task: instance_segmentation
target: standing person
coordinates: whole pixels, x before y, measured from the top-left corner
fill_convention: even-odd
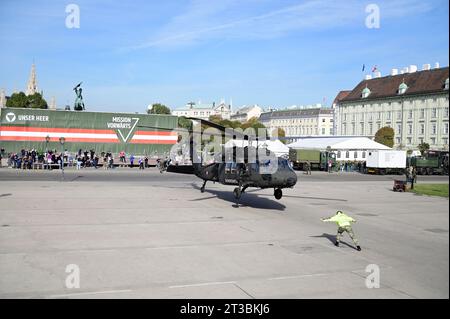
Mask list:
[[[95,154],[94,157],[93,164],[95,169],[97,169],[98,164],[99,160],[99,158],[97,154]]]
[[[108,169],[108,158],[106,153],[104,153],[103,158],[103,169],[106,170]]]
[[[79,170],[81,169],[82,161],[81,155],[77,155],[76,162],[76,169]]]
[[[311,164],[309,160],[305,163],[307,163],[307,175],[311,175]]]
[[[347,232],[354,243],[355,244],[358,251],[362,251],[352,229],[351,223],[355,223],[357,221],[356,220],[349,216],[345,214],[341,211],[337,211],[335,215],[331,217],[327,218],[320,219],[324,222],[335,222],[338,226],[337,234],[336,239],[335,246],[339,247],[340,240],[344,232]]]
[[[134,160],[135,158],[133,154],[131,154],[130,159],[130,167],[133,167],[134,165]]]
[[[143,171],[144,167],[144,162],[142,158],[143,157],[140,157],[138,162],[139,164],[139,169],[141,170],[142,169]]]

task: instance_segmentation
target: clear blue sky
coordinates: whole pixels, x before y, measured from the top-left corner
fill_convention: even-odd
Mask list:
[[[361,68],[364,63],[368,72],[375,64],[384,75],[392,68],[401,68],[408,65],[440,62],[441,66],[447,66],[449,53],[449,5],[447,0],[424,1],[420,0],[346,1],[236,0],[104,1],[37,1],[0,0],[0,88],[5,88],[8,96],[14,89],[25,91],[32,61],[36,63],[39,87],[48,101],[55,95],[58,106],[73,105],[74,97],[73,87],[82,80],[84,99],[88,110],[106,111],[143,112],[149,103],[160,102],[177,109],[192,100],[209,102],[232,98],[234,107],[256,103],[263,106],[290,106],[325,102],[329,105],[340,90],[353,88],[362,78]],[[380,29],[368,29],[365,24],[367,14],[365,8],[369,3],[376,3],[380,9]],[[80,10],[80,29],[66,29],[66,5],[76,3]]]

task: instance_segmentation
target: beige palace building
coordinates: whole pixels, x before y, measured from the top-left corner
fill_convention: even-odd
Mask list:
[[[372,78],[368,77],[362,81],[352,90],[340,96],[344,96],[336,102],[335,110],[337,134],[343,136],[364,136],[373,137],[379,128],[386,126],[392,127],[395,132],[395,143],[394,148],[403,149],[416,149],[421,142],[429,143],[431,149],[442,150],[448,150],[449,134],[449,67],[440,68],[437,64],[433,70],[429,65],[424,65],[422,70],[418,71],[414,65],[404,69],[399,73],[397,69],[392,70],[391,75],[383,77],[379,74]]]

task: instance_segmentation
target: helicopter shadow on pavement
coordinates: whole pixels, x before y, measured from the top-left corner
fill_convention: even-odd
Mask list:
[[[283,211],[285,210],[286,206],[274,200],[268,199],[251,193],[246,191],[242,195],[239,201],[239,207],[249,207],[259,209],[263,209]],[[224,191],[213,189],[208,188],[208,185],[206,185],[205,192],[214,195],[204,198],[200,198],[189,200],[192,201],[200,201],[209,199],[216,198],[232,203],[233,207],[237,208],[236,200],[233,194],[233,189],[228,190]],[[200,186],[192,182],[192,187],[200,192]]]
[[[318,236],[309,236],[312,238],[325,238],[329,240],[333,245],[333,247],[336,240],[336,235],[329,234],[327,233],[323,233],[322,235]],[[357,249],[353,246],[349,244],[344,241],[341,240],[340,243],[340,245],[345,245],[351,248],[356,250]]]

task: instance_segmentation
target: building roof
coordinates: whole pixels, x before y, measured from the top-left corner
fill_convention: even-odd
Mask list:
[[[376,142],[366,137],[319,137],[315,138],[305,137],[306,138],[301,138],[297,141],[288,145],[289,148],[298,149],[305,149],[326,150],[329,145],[332,150],[387,150],[392,149],[387,146]]]
[[[333,104],[337,104],[338,103],[343,99],[349,95],[352,91],[350,90],[343,90],[338,93],[338,94],[335,98],[333,102]]]
[[[333,114],[333,109],[323,108],[313,108],[309,109],[298,109],[280,110],[262,113],[260,117],[260,119],[265,120],[273,118],[282,118],[303,117],[308,117],[317,116],[321,114],[326,114],[328,115]]]
[[[437,93],[444,92],[445,81],[449,76],[449,67],[445,67],[436,69],[419,71],[416,72],[376,78],[361,81],[348,95],[341,100],[341,102],[345,102],[361,100],[368,100],[381,98],[394,97],[398,96],[398,90],[400,85],[403,81],[409,87],[402,96]],[[370,95],[366,98],[362,99],[361,94],[366,87],[371,91]]]

